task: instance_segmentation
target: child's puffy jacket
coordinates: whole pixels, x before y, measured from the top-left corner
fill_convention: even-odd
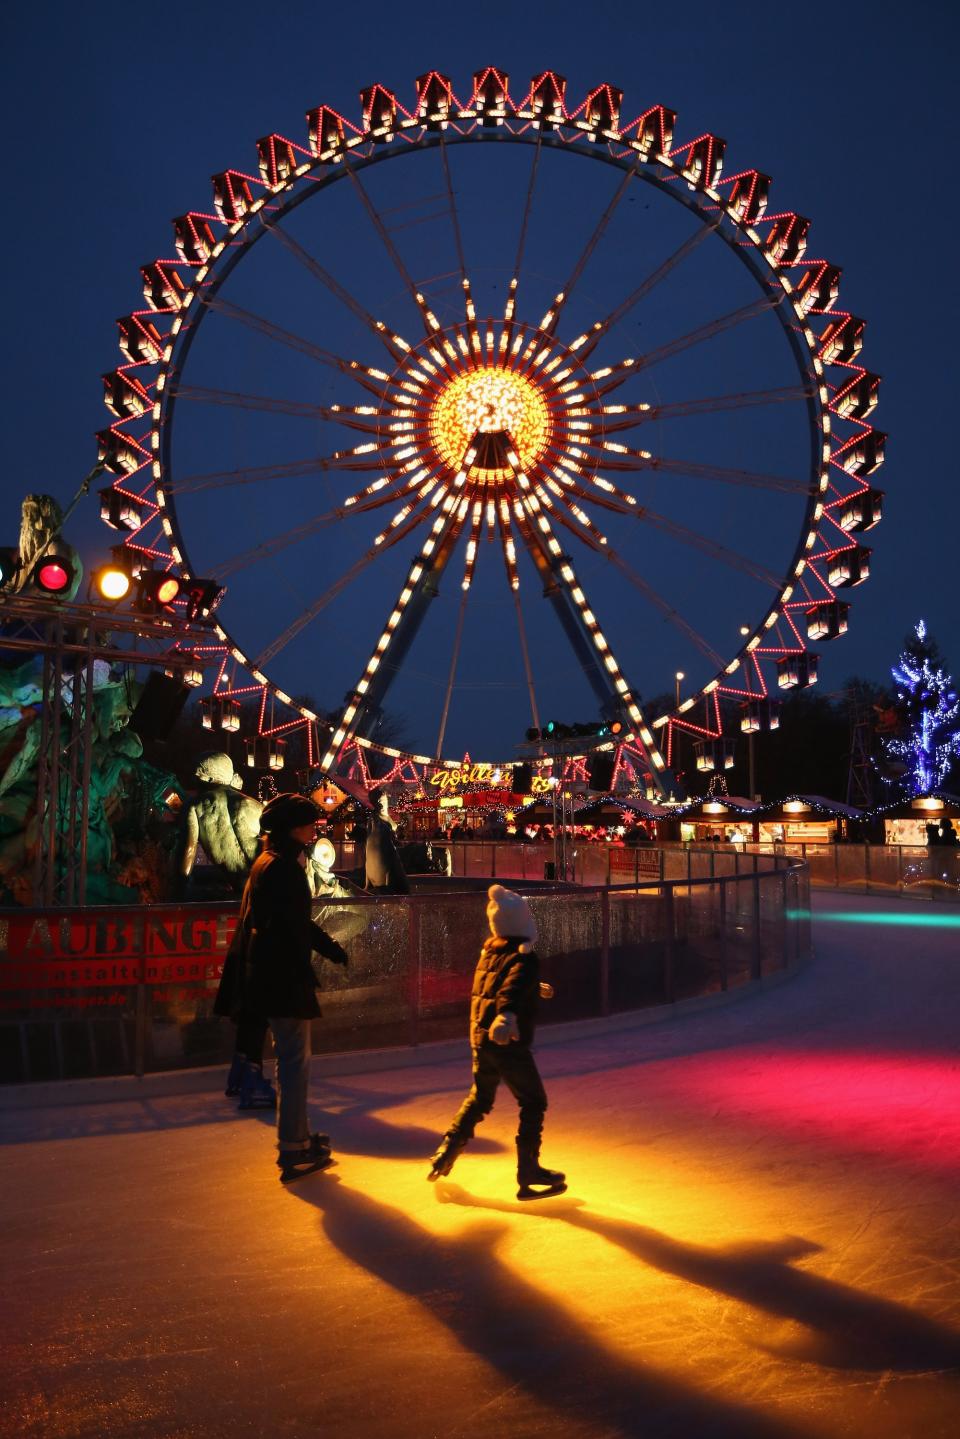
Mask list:
[[[522,938],[490,938],[483,945],[473,980],[470,1020],[470,1043],[475,1048],[480,1046],[497,1015],[506,1010],[513,1012],[517,1018],[520,1044],[532,1043],[539,999],[539,959],[535,952],[521,953]]]

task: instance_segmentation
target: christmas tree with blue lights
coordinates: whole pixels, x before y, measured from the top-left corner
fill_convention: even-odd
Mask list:
[[[924,795],[941,788],[960,752],[960,702],[951,677],[945,670],[936,642],[930,638],[922,618],[907,640],[896,664],[891,671],[897,690],[897,706],[903,721],[902,732],[884,742],[888,758],[904,770],[900,782],[905,792],[912,796]]]

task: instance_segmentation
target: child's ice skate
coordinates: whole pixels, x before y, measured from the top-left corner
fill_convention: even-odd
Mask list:
[[[517,1198],[522,1201],[539,1199],[561,1194],[566,1191],[565,1174],[545,1168],[539,1164],[539,1143],[532,1145],[518,1143],[517,1148],[518,1161],[517,1172],[518,1185]]]
[[[467,1137],[454,1133],[448,1133],[443,1139],[432,1159],[432,1166],[427,1178],[430,1183],[450,1173],[459,1155],[467,1143]]]
[[[277,1164],[280,1170],[280,1181],[286,1184],[307,1175],[329,1167],[333,1162],[328,1135],[315,1134],[310,1137],[310,1147],[304,1150],[282,1152],[278,1155]]]

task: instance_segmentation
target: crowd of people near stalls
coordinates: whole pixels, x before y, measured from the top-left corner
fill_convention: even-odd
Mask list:
[[[960,848],[960,841],[952,820],[944,817],[938,823],[928,822],[925,826],[927,847],[933,847]]]
[[[402,811],[393,811],[390,816],[398,843],[421,840],[437,843],[477,842],[538,844],[553,841],[554,824],[544,821],[524,822],[520,814],[513,820],[492,816],[471,825],[458,820],[450,825],[436,825],[431,828],[410,825]],[[656,827],[628,819],[621,823],[576,823],[566,826],[565,834],[590,843],[654,844],[657,840]],[[364,840],[366,833],[366,824],[362,818],[353,823],[339,827],[332,823],[327,829],[338,838]]]
[[[500,842],[537,844],[551,842],[554,837],[554,825],[546,822],[492,824],[488,822],[475,828],[457,824],[450,828],[436,827],[428,837],[435,842]],[[654,843],[657,839],[654,830],[641,823],[624,825],[582,824],[567,825],[565,831],[567,836],[589,843],[637,845]],[[404,838],[403,821],[401,816],[398,820],[398,836]]]

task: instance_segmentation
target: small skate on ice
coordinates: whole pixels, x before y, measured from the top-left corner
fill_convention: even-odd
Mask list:
[[[554,1171],[541,1166],[539,1162],[539,1145],[529,1146],[518,1143],[517,1148],[518,1159],[517,1172],[518,1187],[517,1198],[522,1201],[536,1200],[561,1194],[566,1191],[565,1174],[559,1171]]]
[[[427,1176],[428,1182],[434,1182],[450,1173],[459,1155],[467,1143],[467,1137],[455,1134],[446,1134],[432,1159],[430,1171]]]

